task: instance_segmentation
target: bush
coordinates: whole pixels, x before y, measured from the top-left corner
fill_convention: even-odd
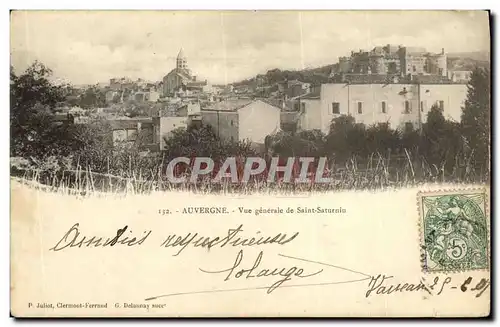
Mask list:
[[[180,128],[173,130],[171,136],[165,139],[166,146],[163,150],[163,155],[166,160],[170,160],[176,157],[209,157],[215,160],[223,160],[229,156],[252,156],[257,154],[251,148],[250,142],[244,142],[225,140],[218,138],[210,125],[202,125],[200,126],[191,126],[186,129]]]

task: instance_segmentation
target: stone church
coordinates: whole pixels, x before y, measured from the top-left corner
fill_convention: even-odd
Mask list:
[[[191,71],[188,67],[187,59],[182,48],[181,48],[176,60],[176,67],[166,75],[163,79],[163,96],[171,96],[182,87],[196,82],[196,76],[193,76]]]

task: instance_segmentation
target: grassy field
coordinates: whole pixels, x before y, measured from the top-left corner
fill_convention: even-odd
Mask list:
[[[444,166],[440,167],[428,165],[424,159],[412,160],[409,155],[402,158],[390,160],[381,156],[374,155],[363,162],[352,160],[342,165],[334,165],[328,176],[333,178],[333,182],[327,184],[268,182],[264,180],[251,180],[247,183],[232,183],[228,181],[217,183],[208,178],[200,179],[198,183],[189,183],[175,184],[168,181],[161,173],[160,169],[146,171],[139,169],[123,171],[114,174],[93,172],[90,168],[81,168],[70,170],[59,170],[55,171],[11,168],[11,176],[24,183],[30,183],[34,185],[42,185],[47,189],[58,192],[84,194],[100,192],[109,193],[127,193],[140,194],[165,191],[186,191],[198,193],[239,193],[243,194],[260,193],[274,194],[352,190],[373,190],[389,188],[401,188],[426,184],[440,184],[445,183],[458,184],[489,184],[489,174],[479,173],[467,166],[454,165],[451,171],[445,172]]]

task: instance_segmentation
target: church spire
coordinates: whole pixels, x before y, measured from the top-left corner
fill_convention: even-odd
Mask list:
[[[184,53],[183,48],[181,48],[178,54],[177,59],[177,65],[176,65],[178,69],[188,69],[187,63],[187,59]]]
[[[183,48],[181,46],[181,48],[178,54],[177,59],[186,59]]]

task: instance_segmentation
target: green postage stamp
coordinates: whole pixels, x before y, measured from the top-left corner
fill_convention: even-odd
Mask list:
[[[420,216],[420,234],[422,254],[421,260],[424,272],[454,272],[472,270],[484,270],[489,269],[490,260],[489,251],[489,228],[488,195],[486,191],[481,189],[469,190],[443,191],[418,194],[418,200]]]

